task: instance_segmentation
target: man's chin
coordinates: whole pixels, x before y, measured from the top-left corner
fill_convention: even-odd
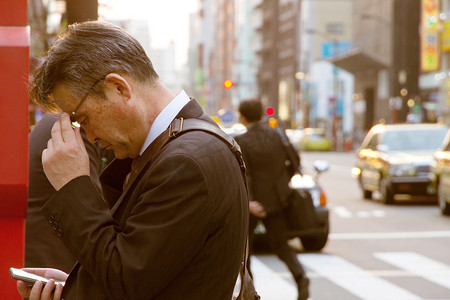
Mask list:
[[[121,145],[117,145],[114,147],[109,148],[114,151],[114,154],[116,158],[121,159],[134,159],[140,156],[140,152],[125,146]]]
[[[126,152],[114,149],[113,149],[115,157],[118,159],[125,159],[129,158],[133,159],[136,157],[133,157],[127,153]]]

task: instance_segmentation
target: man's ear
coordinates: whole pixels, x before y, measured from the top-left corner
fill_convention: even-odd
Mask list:
[[[123,97],[127,100],[131,98],[132,91],[131,87],[129,83],[125,78],[118,74],[114,73],[109,73],[105,78],[105,83],[106,83],[112,86],[119,95]]]

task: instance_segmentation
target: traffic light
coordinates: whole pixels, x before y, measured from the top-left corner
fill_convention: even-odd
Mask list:
[[[268,123],[270,127],[275,128],[278,126],[278,122],[276,118],[273,117],[269,118],[269,119]]]
[[[274,109],[272,107],[268,107],[266,110],[266,114],[269,116],[272,116],[274,113]]]
[[[229,89],[233,86],[233,82],[230,80],[228,79],[223,82],[223,86],[227,89]]]

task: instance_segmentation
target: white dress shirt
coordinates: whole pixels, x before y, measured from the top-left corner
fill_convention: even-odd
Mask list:
[[[176,95],[176,96],[159,114],[154,121],[151,127],[140,153],[141,156],[149,145],[162,133],[168,128],[170,124],[181,110],[190,100],[184,90],[183,90]]]

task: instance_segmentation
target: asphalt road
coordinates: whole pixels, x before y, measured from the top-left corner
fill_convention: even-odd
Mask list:
[[[328,243],[321,252],[309,253],[303,252],[299,240],[292,240],[291,245],[299,249],[299,258],[304,265],[311,280],[311,299],[317,300],[332,299],[346,300],[361,299],[399,300],[404,299],[450,299],[450,217],[442,216],[433,198],[400,198],[395,205],[386,205],[377,200],[364,200],[358,185],[350,172],[355,160],[354,152],[339,153],[329,152],[302,152],[302,164],[306,173],[313,173],[313,160],[328,160],[331,168],[318,179],[326,191],[330,213],[330,233]],[[277,257],[269,253],[259,253],[253,257],[252,266],[256,287],[264,300],[296,300],[296,287],[287,268]]]

